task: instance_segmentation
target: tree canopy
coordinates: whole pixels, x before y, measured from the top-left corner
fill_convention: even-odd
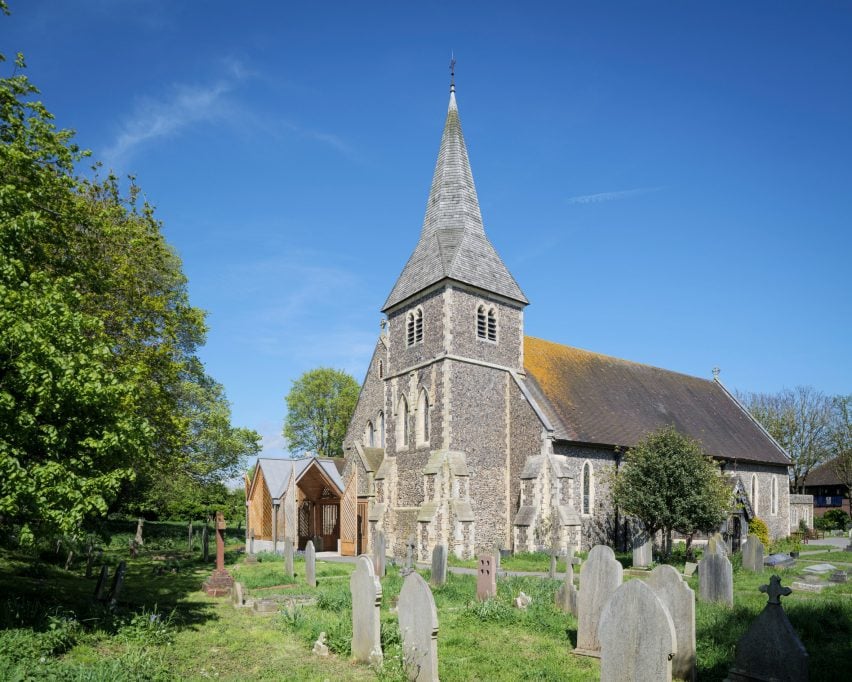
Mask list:
[[[621,511],[638,519],[651,536],[662,530],[666,543],[666,549],[670,548],[672,530],[690,536],[697,532],[708,532],[718,528],[727,515],[732,505],[732,491],[720,473],[719,465],[703,451],[698,442],[669,426],[649,434],[635,447],[626,452],[623,464],[613,476],[611,481],[613,501]]]
[[[319,456],[336,457],[343,455],[343,440],[359,394],[359,386],[353,377],[344,371],[321,367],[307,372],[293,382],[291,389],[285,398],[287,409],[283,434],[287,440],[291,452],[311,452]]]
[[[74,144],[72,131],[58,129],[25,73],[23,56],[17,56],[13,75],[0,79],[0,330],[0,526],[18,525],[24,538],[34,531],[76,533],[89,518],[143,498],[162,483],[183,477],[200,485],[218,484],[238,470],[247,455],[258,452],[256,433],[231,427],[229,407],[221,387],[206,374],[195,353],[206,335],[203,311],[190,305],[180,259],[165,240],[151,205],[139,202],[140,191],[131,177],[126,193],[112,174],[99,178],[96,164],[89,179],[79,176],[75,168],[89,156]]]

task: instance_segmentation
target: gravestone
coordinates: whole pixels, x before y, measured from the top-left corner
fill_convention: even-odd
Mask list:
[[[326,643],[327,636],[325,632],[320,632],[318,638],[315,642],[313,646],[312,653],[318,656],[325,657],[329,655],[329,651],[328,647]]]
[[[495,559],[493,555],[479,556],[478,563],[477,586],[477,599],[480,601],[485,601],[496,596],[496,572]]]
[[[255,599],[252,605],[252,612],[259,615],[269,615],[277,613],[279,609],[279,605],[276,600],[269,598],[262,599]]]
[[[285,539],[284,546],[284,557],[285,575],[291,578],[295,576],[294,569],[294,545],[290,539]]]
[[[190,521],[188,525],[188,552],[192,552],[193,548],[193,537],[194,539],[193,526],[192,521]]]
[[[578,592],[574,585],[574,565],[579,564],[580,559],[573,557],[574,549],[569,547],[566,559],[566,571],[563,583],[558,589],[556,593],[555,599],[557,607],[564,612],[570,613],[576,617],[578,614]]]
[[[676,632],[676,653],[672,661],[672,674],[674,678],[691,681],[695,681],[696,643],[695,620],[695,595],[693,591],[681,577],[676,569],[669,565],[662,565],[655,568],[645,581],[665,607],[671,617]]]
[[[447,577],[447,547],[438,543],[433,550],[431,568],[431,583],[436,586],[445,584]]]
[[[231,597],[233,606],[239,608],[243,607],[245,603],[243,591],[243,587],[242,583],[238,582],[234,582],[231,588]]]
[[[246,564],[252,564],[252,565],[257,563],[257,558],[255,554],[255,534],[253,529],[248,531],[248,536],[247,541],[248,549],[245,561]]]
[[[143,533],[144,519],[140,517],[137,521],[137,527],[135,536],[134,540],[136,545],[140,547],[144,545],[143,537]]]
[[[600,642],[600,682],[621,682],[625,680],[648,682],[669,682],[672,678],[672,657],[677,649],[676,633],[670,614],[651,588],[641,580],[629,580],[617,588],[602,611],[597,635]]]
[[[129,549],[130,557],[135,559],[138,555],[139,546],[134,538],[129,541]]]
[[[848,579],[848,575],[847,571],[843,570],[838,570],[833,572],[829,578],[829,582],[839,584],[846,583]]]
[[[307,584],[312,587],[316,587],[316,562],[314,545],[312,541],[308,541],[305,548],[305,576]]]
[[[699,598],[706,602],[719,602],[733,608],[733,589],[732,566],[726,555],[710,552],[699,562],[698,568],[699,578]]]
[[[109,596],[109,601],[111,608],[116,605],[122,591],[127,567],[125,561],[121,561],[116,570]]]
[[[784,553],[777,553],[770,555],[764,559],[764,564],[765,566],[786,568],[795,566],[796,560],[788,554]]]
[[[406,556],[405,565],[401,574],[404,576],[414,570],[414,553],[416,546],[415,536],[410,535],[406,543]]]
[[[109,568],[105,563],[101,568],[100,574],[97,582],[94,594],[94,599],[97,601],[106,601],[107,595],[105,594],[109,576]]]
[[[350,577],[350,587],[352,603],[352,640],[351,649],[352,655],[358,662],[369,662],[378,658],[381,663],[380,610],[382,595],[382,588],[371,558],[362,554],[356,560],[356,568]]]
[[[643,529],[636,532],[633,537],[632,546],[632,555],[633,559],[632,564],[633,568],[649,568],[653,561],[653,543],[647,533]]]
[[[205,563],[209,561],[209,533],[206,521],[202,531],[202,558]]]
[[[438,682],[437,642],[438,628],[437,611],[432,593],[428,585],[418,573],[413,572],[405,578],[399,597],[398,604],[399,627],[402,640],[403,662],[408,679],[414,682]]]
[[[780,602],[780,597],[791,594],[791,589],[781,586],[780,578],[774,574],[770,579],[769,585],[762,585],[759,590],[768,594],[768,601],[764,609],[753,622],[737,643],[734,663],[727,678],[727,682],[747,682],[769,680],[780,682],[802,682],[808,680],[808,654],[787,617]],[[839,679],[844,675],[838,671]]]
[[[803,569],[806,572],[816,574],[824,574],[833,571],[837,570],[837,567],[831,564],[825,563],[821,563],[808,566]]]
[[[685,564],[684,573],[685,577],[692,577],[696,571],[698,567],[697,563],[687,561]]]
[[[386,573],[386,542],[384,532],[377,530],[374,537],[373,560],[376,575],[380,578],[384,577]]]
[[[728,556],[727,546],[723,537],[718,531],[710,537],[708,541],[706,554],[715,553],[724,556]]]
[[[754,572],[759,572],[763,570],[764,564],[764,547],[759,538],[753,534],[749,534],[747,539],[742,548],[742,563],[744,569]]]
[[[578,602],[578,621],[577,646],[573,653],[596,657],[600,657],[600,643],[598,637],[598,629],[602,611],[618,587],[622,584],[623,574],[622,566],[615,558],[614,552],[610,547],[599,545],[592,548],[580,571],[580,586]]]
[[[224,532],[226,525],[222,512],[217,512],[215,521],[216,525],[216,567],[212,573],[202,585],[202,589],[210,596],[217,597],[226,596],[230,594],[233,583],[233,578],[225,568],[224,561]]]
[[[499,570],[501,566],[502,554],[502,548],[500,543],[496,543],[492,556],[494,557],[494,566],[495,572]]]

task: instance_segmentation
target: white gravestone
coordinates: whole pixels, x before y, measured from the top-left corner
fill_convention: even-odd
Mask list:
[[[316,562],[314,545],[312,541],[308,541],[305,550],[305,576],[307,584],[312,587],[316,587]]]
[[[733,589],[732,566],[727,556],[714,552],[709,552],[698,564],[699,582],[699,598],[706,602],[719,602],[733,608]]]
[[[376,575],[372,559],[365,555],[360,555],[356,561],[356,568],[350,577],[350,586],[352,601],[352,642],[351,647],[352,655],[358,662],[381,662],[382,656],[380,633],[380,610],[382,595],[381,583]]]
[[[672,673],[673,677],[691,682],[695,681],[696,644],[695,621],[695,594],[682,578],[676,569],[669,565],[661,565],[654,569],[645,581],[667,609],[674,625],[677,642],[677,652],[672,661]]]
[[[653,552],[652,554],[653,544],[651,539],[643,529],[638,529],[633,538],[633,568],[649,568],[653,561]]]
[[[284,545],[284,553],[285,575],[291,578],[294,578],[294,548],[292,540],[285,538]]]
[[[373,555],[375,573],[380,578],[384,577],[386,572],[386,542],[384,533],[379,530],[375,532],[374,541],[374,557]]]
[[[622,584],[623,574],[622,566],[615,558],[613,550],[606,546],[599,545],[592,548],[586,561],[579,572],[580,587],[578,605],[578,623],[577,646],[573,653],[596,657],[600,657],[600,643],[598,639],[598,628],[602,611],[618,587]]]
[[[438,617],[433,595],[428,585],[418,573],[412,572],[405,578],[398,602],[398,610],[399,626],[402,639],[404,665],[408,679],[414,682],[438,682],[437,640],[438,630]]]
[[[672,678],[672,658],[677,648],[676,633],[670,614],[651,588],[639,579],[629,581],[617,588],[601,614],[598,636],[601,644],[601,682],[622,682],[626,680],[637,682],[669,682]]]

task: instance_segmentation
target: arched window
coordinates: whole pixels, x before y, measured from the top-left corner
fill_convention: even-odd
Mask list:
[[[758,479],[756,474],[753,474],[751,481],[751,501],[753,509],[755,516],[759,516],[758,509]]]
[[[777,477],[773,475],[771,485],[771,515],[777,515],[778,511],[778,490]]]
[[[593,470],[589,461],[586,461],[583,465],[581,477],[581,514],[588,515],[592,514],[593,505],[594,489]]]
[[[383,378],[383,362],[381,359],[378,364],[378,374],[379,378]]]
[[[375,439],[375,435],[373,423],[370,421],[368,421],[365,431],[365,445],[368,447],[374,447]]]
[[[418,445],[424,444],[428,444],[430,436],[430,427],[429,400],[425,389],[420,392],[418,400],[417,411],[417,441]]]
[[[379,441],[381,449],[385,447],[385,423],[384,414],[381,410],[378,415],[377,423],[378,423]]]
[[[415,344],[423,342],[423,311],[419,306],[417,309],[409,312],[407,316],[406,329],[406,345],[410,347]]]
[[[477,311],[477,335],[480,339],[497,342],[497,317],[495,307],[487,307],[484,305],[479,305]]]
[[[396,434],[397,438],[397,450],[402,450],[408,446],[409,436],[409,410],[407,402],[403,395],[399,400],[396,418],[397,422]]]

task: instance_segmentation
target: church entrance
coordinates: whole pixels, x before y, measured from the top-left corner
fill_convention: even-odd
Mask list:
[[[312,466],[305,471],[298,482],[298,549],[304,549],[309,541],[313,541],[316,551],[337,551],[340,534],[340,496],[335,485],[328,478],[320,467]]]

